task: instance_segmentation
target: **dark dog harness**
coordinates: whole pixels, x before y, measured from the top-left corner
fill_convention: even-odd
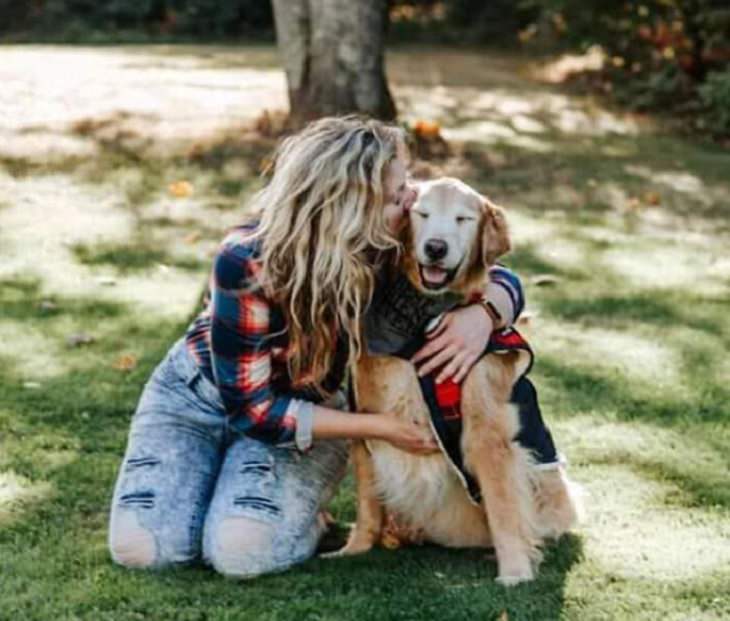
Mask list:
[[[557,466],[559,459],[550,433],[541,416],[534,387],[526,376],[532,366],[534,355],[528,343],[516,329],[509,328],[493,332],[484,354],[505,354],[511,352],[524,352],[529,358],[528,364],[514,385],[510,400],[518,406],[520,422],[520,431],[514,439],[531,451],[539,467],[548,468]],[[473,502],[477,505],[481,499],[481,494],[477,481],[465,468],[461,445],[461,439],[463,423],[461,407],[462,394],[461,385],[449,379],[438,384],[434,381],[440,369],[418,379],[421,389],[430,413],[431,426],[442,452],[464,486]],[[400,358],[409,359],[425,344],[425,336],[419,336],[394,354]]]

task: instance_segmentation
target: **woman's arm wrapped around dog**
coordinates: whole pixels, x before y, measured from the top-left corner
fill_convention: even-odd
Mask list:
[[[416,353],[412,360],[414,364],[424,363],[419,367],[419,375],[423,376],[443,366],[435,381],[439,383],[451,378],[455,382],[461,382],[473,365],[483,355],[493,330],[507,328],[515,322],[523,310],[525,304],[523,288],[519,277],[512,271],[500,265],[496,265],[489,269],[489,279],[478,302],[450,311],[433,331],[427,334],[428,343]]]
[[[397,448],[414,454],[423,455],[438,452],[439,448],[433,435],[428,427],[414,420],[408,420],[385,413],[348,413],[317,405],[314,409],[314,415],[312,423],[313,437],[317,439],[336,438],[365,439],[374,439],[386,441]]]

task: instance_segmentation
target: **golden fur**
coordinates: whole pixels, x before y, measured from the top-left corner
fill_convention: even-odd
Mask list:
[[[463,434],[462,447],[466,467],[479,483],[484,503],[480,508],[471,501],[454,471],[442,454],[419,456],[404,452],[383,441],[353,442],[352,454],[358,490],[357,522],[345,547],[333,555],[347,555],[365,552],[386,537],[396,536],[410,541],[428,541],[448,547],[495,547],[498,564],[498,582],[508,585],[532,579],[541,557],[540,544],[545,537],[559,537],[577,522],[576,498],[562,469],[543,471],[535,468],[529,452],[513,440],[519,428],[517,410],[508,402],[514,382],[525,371],[526,355],[515,352],[507,354],[488,354],[475,365],[462,385]],[[430,418],[412,363],[393,357],[364,355],[359,359],[355,376],[355,391],[359,410],[383,412],[429,424]],[[468,260],[463,262],[448,289],[464,293],[465,300],[474,287],[483,285],[488,267],[509,247],[509,237],[503,211],[481,196],[479,225],[468,252]],[[453,180],[434,181],[430,190],[450,188],[449,210],[456,200],[473,201],[476,192]],[[421,287],[412,230],[406,237],[403,267],[415,285]],[[393,529],[388,514],[401,526]]]

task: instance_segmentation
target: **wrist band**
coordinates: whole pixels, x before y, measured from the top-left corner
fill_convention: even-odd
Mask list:
[[[497,328],[501,326],[503,320],[501,316],[492,303],[487,300],[482,299],[478,302],[485,310],[489,316],[492,321],[493,328]]]

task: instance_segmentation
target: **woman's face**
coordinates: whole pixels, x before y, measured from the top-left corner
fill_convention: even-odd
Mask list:
[[[398,144],[396,157],[387,166],[384,182],[385,197],[384,214],[387,227],[392,234],[396,234],[402,225],[409,209],[414,203],[417,197],[417,189],[409,183],[406,172],[408,159],[407,147],[403,144]]]

